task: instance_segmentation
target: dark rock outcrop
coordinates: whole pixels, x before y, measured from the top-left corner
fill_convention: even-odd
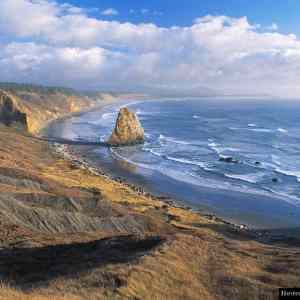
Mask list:
[[[220,156],[219,161],[229,163],[239,163],[239,161],[231,157],[221,157]]]
[[[0,90],[0,122],[7,126],[12,126],[20,128],[27,130],[28,129],[26,113],[22,112],[17,102],[11,95],[4,91]]]
[[[117,119],[115,128],[112,134],[107,143],[111,146],[122,146],[138,144],[144,142],[144,131],[138,118],[136,114],[130,111],[126,108],[121,108]]]

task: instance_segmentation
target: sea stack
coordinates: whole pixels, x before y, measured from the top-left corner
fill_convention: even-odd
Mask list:
[[[130,110],[125,107],[120,109],[114,130],[111,136],[108,141],[109,146],[123,146],[130,145],[139,144],[144,142],[144,130],[137,116],[134,112],[128,111]]]

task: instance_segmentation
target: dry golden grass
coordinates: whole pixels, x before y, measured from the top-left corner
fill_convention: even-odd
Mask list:
[[[35,291],[30,293],[26,293],[7,286],[1,283],[0,288],[0,300],[80,300],[84,299],[73,295],[54,296],[50,295],[42,295]]]
[[[75,196],[88,200],[94,195],[90,190],[97,191],[117,209],[121,208],[129,214],[139,213],[150,219],[148,233],[162,236],[166,239],[165,243],[146,252],[144,256],[131,260],[95,265],[87,256],[87,270],[70,273],[63,273],[42,283],[38,282],[30,291],[24,290],[22,284],[0,285],[0,300],[10,300],[14,299],[29,300],[60,299],[64,300],[99,299],[197,299],[265,300],[278,298],[276,292],[278,287],[296,286],[300,284],[300,249],[296,247],[285,247],[277,245],[269,245],[254,240],[246,234],[236,232],[221,222],[212,220],[187,210],[173,207],[159,200],[139,195],[129,187],[111,180],[104,176],[95,176],[85,170],[71,168],[71,162],[60,159],[52,154],[47,144],[4,127],[0,128],[0,174],[46,184],[51,188],[51,195],[71,197]],[[4,224],[0,217],[0,245],[9,249],[24,244],[37,249],[41,247],[71,245],[78,243],[90,242],[99,239],[113,237],[112,233],[105,231],[50,234],[46,232],[30,230],[26,227]],[[48,193],[40,189],[39,185],[19,186],[12,182],[0,183],[0,193],[39,195]],[[72,252],[74,256],[74,264],[82,265],[77,253]],[[57,264],[57,268],[65,269],[69,267]]]
[[[15,289],[4,284],[0,284],[0,300],[112,300],[117,299],[112,296],[98,295],[90,295],[86,294],[81,296],[78,296],[73,294],[60,292],[60,294],[49,294],[38,291],[35,290],[30,292],[26,292],[19,290]]]

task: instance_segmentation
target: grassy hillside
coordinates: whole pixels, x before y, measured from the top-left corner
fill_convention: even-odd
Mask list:
[[[74,89],[62,87],[54,87],[45,86],[30,84],[24,84],[9,82],[0,82],[0,89],[3,89],[12,92],[12,93],[19,92],[38,93],[47,95],[58,93],[62,93],[66,95],[80,95],[80,93]]]
[[[32,133],[36,133],[50,121],[70,113],[73,113],[81,110],[90,108],[97,104],[97,100],[86,97],[79,94],[72,90],[59,88],[50,88],[27,85],[5,84],[0,84],[0,89],[6,93],[13,101],[20,111],[21,111],[27,115],[28,130]]]
[[[297,287],[300,283],[300,240],[279,237],[275,240],[271,235],[242,231],[211,216],[202,216],[189,210],[175,207],[161,199],[139,193],[130,187],[63,158],[54,151],[49,144],[15,128],[0,125],[0,293],[0,300],[23,299],[62,299],[66,300],[95,299],[227,299],[236,300],[251,299],[277,299],[277,287]],[[32,128],[36,130],[51,119],[71,111],[70,103],[76,99],[56,92],[49,98],[35,91],[8,91],[28,113]],[[81,98],[82,104],[76,108],[84,107],[93,100]],[[43,109],[47,109],[50,113],[43,117]],[[68,98],[68,104],[61,101]]]
[[[81,111],[90,109],[104,101],[114,101],[118,99],[139,98],[145,97],[145,95],[116,93],[107,92],[81,93],[72,89],[57,87],[47,87],[34,85],[10,83],[0,83],[0,94],[4,92],[11,99],[16,108],[27,115],[27,125],[29,132],[36,134],[46,125],[51,121],[64,116]],[[0,101],[0,113],[2,106]]]

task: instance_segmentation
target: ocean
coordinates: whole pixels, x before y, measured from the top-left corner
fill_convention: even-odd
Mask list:
[[[283,100],[277,101],[262,99],[201,99],[130,101],[125,105],[137,113],[146,133],[146,142],[142,145],[118,148],[86,147],[86,154],[93,164],[102,165],[114,173],[144,187],[154,193],[167,196],[187,205],[205,212],[214,213],[230,221],[260,228],[284,228],[300,226],[300,102]],[[97,140],[105,141],[112,131],[121,104],[118,103],[65,120],[51,133],[57,136],[73,140],[93,141]]]

